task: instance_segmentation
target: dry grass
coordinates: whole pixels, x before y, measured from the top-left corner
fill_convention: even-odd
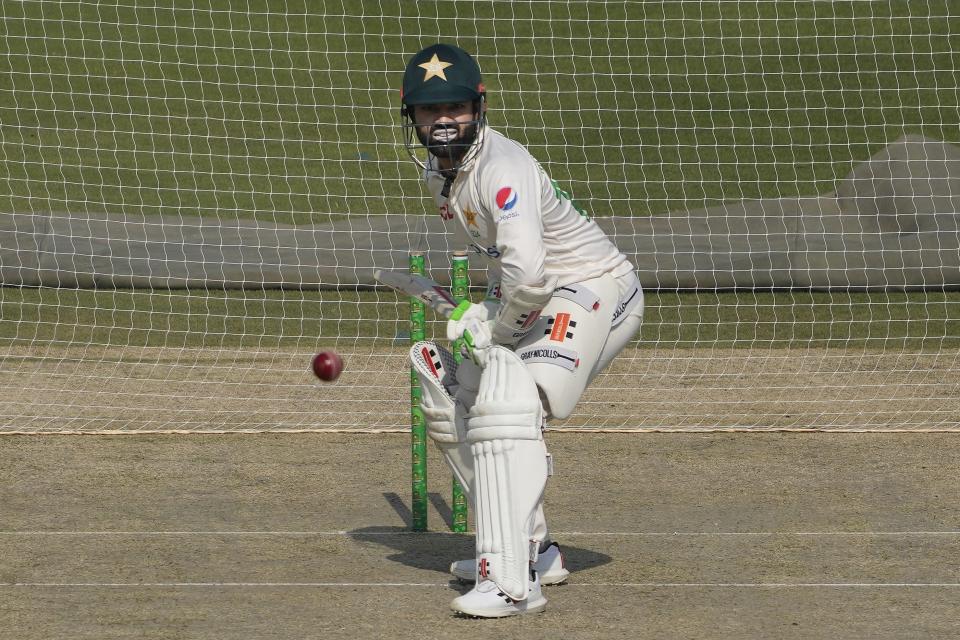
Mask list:
[[[405,430],[409,422],[409,383],[404,348],[362,347],[341,350],[348,368],[336,383],[319,385],[308,371],[310,354],[285,349],[270,352],[233,349],[184,349],[89,347],[60,348],[49,346],[10,349],[0,379],[5,392],[0,403],[0,432],[81,432],[85,433],[162,431]],[[770,429],[950,429],[960,424],[960,385],[955,374],[960,366],[960,351],[929,353],[876,353],[835,349],[630,349],[586,393],[573,417],[551,428],[699,430],[733,428]]]

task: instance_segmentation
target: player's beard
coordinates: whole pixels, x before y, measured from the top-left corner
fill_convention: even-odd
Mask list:
[[[461,124],[434,124],[426,134],[419,128],[417,128],[417,136],[421,144],[436,158],[450,161],[454,165],[458,165],[476,139],[479,121],[472,121],[466,124],[461,135]]]

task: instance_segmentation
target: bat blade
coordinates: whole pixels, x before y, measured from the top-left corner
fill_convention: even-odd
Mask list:
[[[457,305],[448,291],[434,281],[426,277],[401,271],[377,269],[374,273],[374,278],[379,282],[395,290],[420,299],[436,313],[444,318],[449,318]]]

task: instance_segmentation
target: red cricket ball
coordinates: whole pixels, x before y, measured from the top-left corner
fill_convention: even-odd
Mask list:
[[[330,382],[336,380],[342,372],[344,365],[342,358],[335,351],[329,350],[325,350],[316,354],[312,360],[312,370],[316,377],[323,381]]]

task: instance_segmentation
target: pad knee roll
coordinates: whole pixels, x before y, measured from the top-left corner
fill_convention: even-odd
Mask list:
[[[534,440],[542,438],[541,431],[543,420],[543,412],[536,383],[524,363],[513,351],[501,346],[494,346],[484,350],[484,361],[476,400],[467,417],[467,441],[506,439],[519,439]]]

